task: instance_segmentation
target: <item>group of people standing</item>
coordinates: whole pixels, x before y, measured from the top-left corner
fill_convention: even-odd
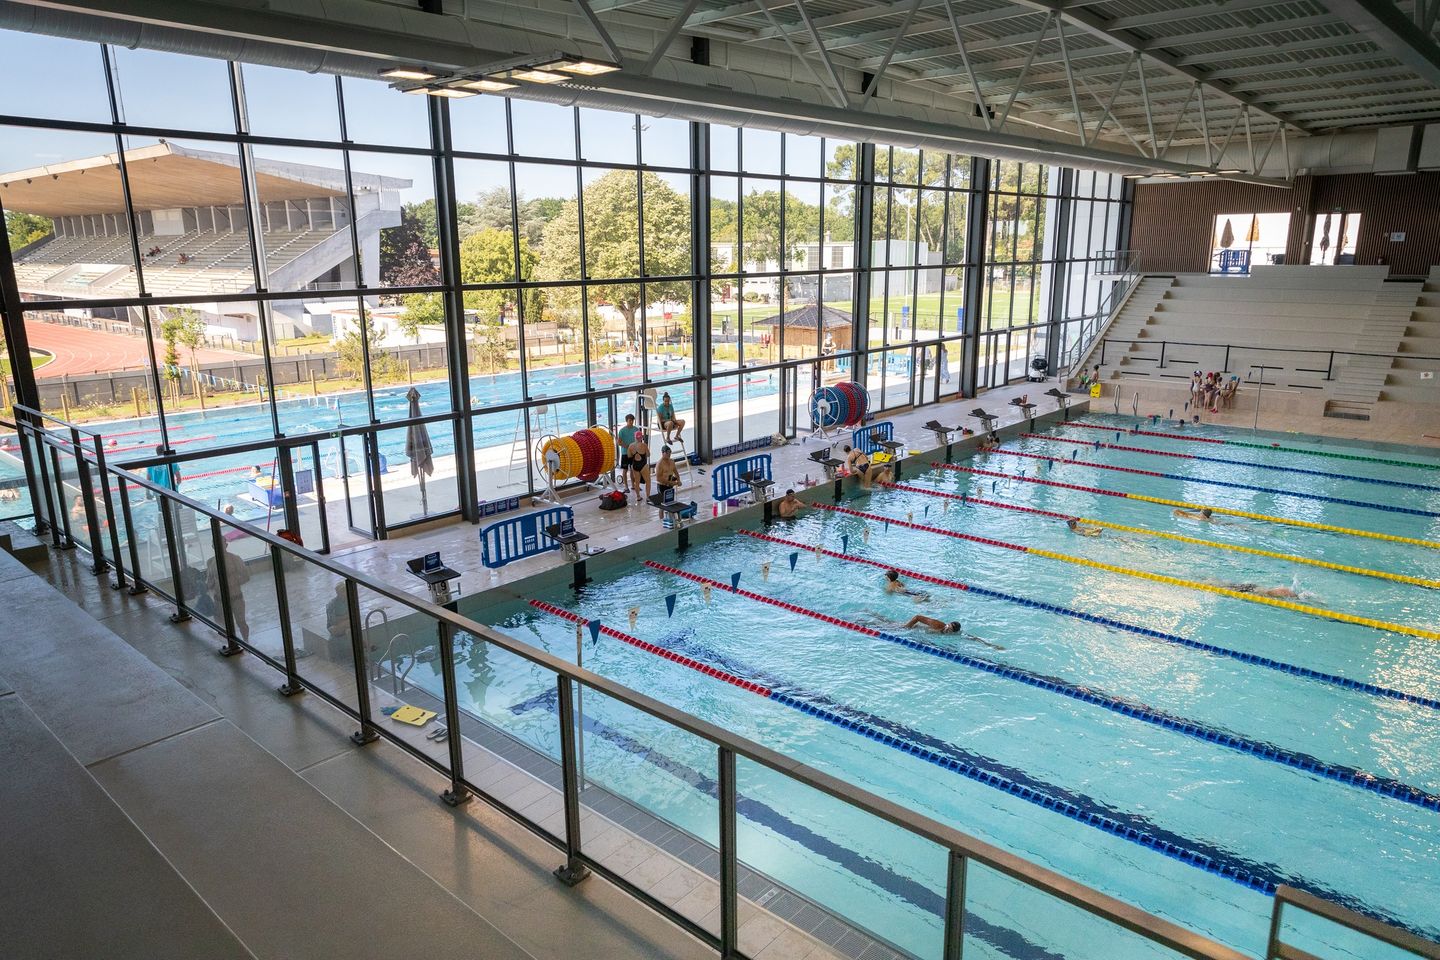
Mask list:
[[[1192,375],[1190,389],[1192,410],[1205,409],[1212,413],[1217,413],[1223,408],[1229,408],[1238,389],[1239,381],[1238,376],[1232,375],[1227,381],[1220,372],[1205,373],[1196,369]]]
[[[622,473],[622,482],[633,494],[636,501],[641,499],[643,485],[645,499],[652,494],[652,479],[663,499],[665,492],[679,487],[681,482],[678,467],[672,456],[671,443],[679,442],[685,421],[677,417],[669,392],[663,394],[656,410],[656,416],[664,441],[652,473],[651,465],[652,453],[645,428],[637,426],[635,414],[626,415],[624,424],[617,433],[618,463]]]

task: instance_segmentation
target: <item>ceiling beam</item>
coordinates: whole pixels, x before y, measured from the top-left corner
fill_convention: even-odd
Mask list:
[[[1440,45],[1401,11],[1392,0],[1324,0],[1325,6],[1333,12],[1345,17],[1350,23],[1353,29],[1365,36],[1390,56],[1404,64],[1431,85],[1440,88]]]
[[[1262,101],[1250,96],[1230,92],[1226,86],[1215,82],[1209,73],[1197,68],[1180,64],[1176,56],[1157,50],[1149,50],[1144,38],[1123,29],[1114,29],[1109,19],[1085,9],[1076,9],[1046,0],[1019,0],[1024,5],[1039,10],[1052,11],[1081,30],[1127,52],[1139,52],[1169,72],[1190,78],[1213,90],[1222,97],[1249,107],[1252,112],[1279,122],[1290,122],[1289,118],[1273,111]],[[1342,2],[1382,2],[1382,0],[1342,0]]]

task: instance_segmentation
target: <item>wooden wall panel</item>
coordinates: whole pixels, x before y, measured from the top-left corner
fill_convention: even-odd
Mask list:
[[[1400,176],[1351,175],[1296,178],[1294,189],[1284,190],[1216,180],[1173,184],[1140,184],[1136,187],[1130,248],[1141,252],[1146,271],[1200,272],[1209,268],[1210,236],[1215,217],[1223,213],[1292,213],[1287,258],[1294,263],[1308,260],[1311,216],[1339,210],[1361,213],[1361,227],[1355,250],[1357,264],[1375,264],[1382,256],[1391,267],[1392,276],[1425,275],[1440,259],[1440,173],[1426,173]],[[1405,242],[1391,242],[1388,236],[1396,231],[1406,233]]]

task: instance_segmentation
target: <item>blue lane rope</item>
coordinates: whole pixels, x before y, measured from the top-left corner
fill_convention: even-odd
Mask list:
[[[1055,693],[1194,738],[1431,810],[1440,811],[1440,797],[1399,781],[1347,766],[1327,763],[1311,756],[1262,743],[1179,717],[1143,704],[1104,694],[1054,678],[948,650],[902,636],[876,631],[872,636],[943,659]]]
[[[1143,627],[1110,617],[1089,613],[959,581],[952,581],[908,570],[907,575],[920,578],[937,585],[948,586],[975,594],[1089,622],[1213,655],[1358,692],[1420,706],[1440,711],[1440,698],[1432,698],[1316,670],[1298,665],[1199,641],[1175,634]],[[743,535],[813,551],[814,546],[748,531],[740,531]],[[851,557],[851,562],[879,563],[860,557]]]
[[[1277,495],[1432,518],[1440,518],[1440,513],[1412,508],[1313,494],[1298,493],[1291,491],[1183,475],[1179,475],[1074,459],[1067,460],[1037,453],[1000,449],[987,451],[991,454],[1006,454],[1033,457],[1047,462],[1121,471],[1134,474],[1257,492],[1264,492]]]
[[[944,756],[936,752],[791,696],[771,691],[769,699],[787,706],[980,783],[995,788],[1109,834],[1140,845],[1174,859],[1230,880],[1262,893],[1274,894],[1276,883],[1119,822],[1109,817],[1087,811],[1072,802],[1056,798],[1010,779],[987,771],[975,765]]]
[[[1121,447],[1115,444],[1107,444],[1110,448],[1148,455],[1156,455],[1228,465],[1299,474],[1346,481],[1352,481],[1436,493],[1440,493],[1440,487],[1406,481],[1341,474],[1334,472],[1232,459],[1135,447]],[[1053,437],[1058,442],[1077,442],[1062,435]],[[1116,433],[1117,443],[1121,436]]]

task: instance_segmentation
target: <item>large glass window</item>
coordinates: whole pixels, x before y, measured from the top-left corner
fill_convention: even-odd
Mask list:
[[[475,497],[535,487],[532,445],[538,435],[632,412],[642,396],[668,391],[688,422],[687,451],[702,454],[806,427],[792,416],[814,386],[858,378],[881,409],[930,402],[959,387],[974,362],[982,385],[1022,377],[1032,357],[1082,342],[1109,308],[1125,201],[1122,181],[1109,175],[757,129],[740,129],[492,96],[435,101],[368,80],[0,32],[0,135],[0,192],[39,392],[46,411],[137,439],[120,447],[203,450],[214,476],[281,456],[281,445],[313,436],[333,462],[326,475],[353,531],[454,510],[466,458],[483,475]],[[417,410],[427,423],[445,489],[419,500],[396,473],[407,418]],[[25,80],[55,61],[68,64],[65,82],[36,88]],[[440,157],[431,121],[448,113],[454,156]],[[471,449],[456,451],[456,419],[471,418]],[[274,453],[227,454],[228,445],[274,443]],[[692,415],[695,398],[709,396],[710,417]],[[693,236],[702,204],[709,234]]]

